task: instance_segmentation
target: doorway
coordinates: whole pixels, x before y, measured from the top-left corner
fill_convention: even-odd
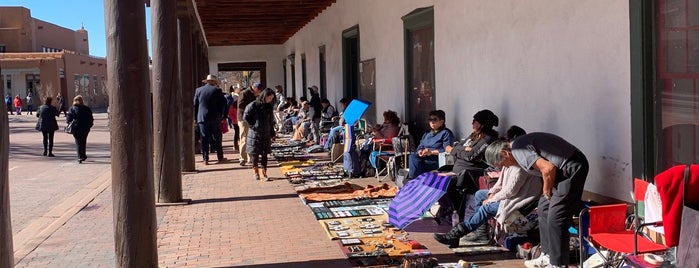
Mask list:
[[[262,83],[263,87],[268,87],[266,80],[266,62],[245,62],[243,63],[222,63],[218,64],[219,73],[218,74],[221,87],[225,91],[229,90],[232,87],[238,87],[242,89],[249,87],[256,82]]]
[[[436,109],[435,92],[434,44],[433,11],[432,6],[415,10],[402,18],[404,22],[405,54],[406,71],[405,76],[406,105],[409,125],[412,133],[418,141],[421,135],[428,129],[428,116],[429,112]]]
[[[359,97],[360,85],[359,62],[360,57],[359,44],[359,26],[356,25],[342,32],[343,68],[343,80],[344,88],[343,86],[344,96],[351,100]]]

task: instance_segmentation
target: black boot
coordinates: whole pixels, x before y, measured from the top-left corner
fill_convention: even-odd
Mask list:
[[[487,223],[485,223],[479,227],[470,234],[464,238],[468,241],[475,242],[487,242],[489,241],[487,227]]]
[[[437,233],[433,234],[433,238],[437,241],[441,243],[449,246],[450,248],[454,248],[459,246],[459,242],[461,237],[468,233],[468,231],[463,224],[459,224],[454,227],[447,233],[443,234]]]

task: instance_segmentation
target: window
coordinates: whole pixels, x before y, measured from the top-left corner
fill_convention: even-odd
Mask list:
[[[693,0],[662,0],[657,2],[655,24],[657,31],[657,40],[655,40],[656,62],[656,86],[655,90],[656,102],[656,122],[655,130],[657,141],[657,154],[656,165],[660,171],[677,164],[694,163],[699,163],[699,1]]]
[[[8,74],[7,76],[6,74],[6,84],[5,89],[9,91],[12,89],[12,76]]]
[[[0,53],[5,53],[6,51],[6,46],[4,44],[0,44]]]
[[[26,87],[27,93],[32,92],[30,93],[35,94],[40,85],[40,75],[34,74],[27,74],[26,77]]]
[[[93,77],[93,94],[97,94],[98,88],[99,86],[98,77],[99,76],[95,75]]]

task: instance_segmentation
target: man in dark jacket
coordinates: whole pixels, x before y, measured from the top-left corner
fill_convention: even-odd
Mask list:
[[[253,84],[252,88],[246,89],[239,94],[238,101],[238,107],[237,114],[239,129],[239,141],[240,165],[243,166],[248,162],[249,158],[246,148],[246,139],[248,132],[250,126],[248,124],[243,118],[243,114],[247,105],[255,101],[256,96],[259,95],[263,88],[261,83],[258,82]]]
[[[196,89],[194,100],[194,112],[201,136],[202,152],[203,160],[205,165],[209,164],[209,149],[210,144],[217,153],[218,162],[222,162],[226,160],[221,147],[222,143],[222,135],[220,127],[221,122],[224,116],[224,112],[226,107],[226,100],[221,89],[218,86],[218,81],[215,75],[208,75],[204,81],[205,85]]]
[[[319,129],[321,120],[322,111],[323,107],[322,106],[318,87],[314,85],[308,88],[310,92],[311,97],[310,102],[311,107],[314,111],[311,124],[311,130],[313,137],[313,144],[319,144],[320,138],[320,133]]]

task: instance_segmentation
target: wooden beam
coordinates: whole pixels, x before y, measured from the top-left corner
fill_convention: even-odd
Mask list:
[[[3,131],[0,134],[0,267],[14,267],[14,260],[13,239],[12,235],[9,190],[9,131]],[[9,130],[8,108],[5,104],[3,98],[3,102],[0,106],[2,109],[2,115],[0,115],[0,124],[4,130]],[[3,87],[0,82],[0,92],[4,92]]]
[[[178,19],[178,58],[181,97],[181,111],[182,151],[182,161],[181,166],[183,172],[192,172],[196,171],[195,166],[195,153],[194,130],[193,123],[194,119],[193,112],[193,100],[195,84],[192,75],[193,71],[192,64],[192,41],[191,20],[187,17],[182,17]]]
[[[156,232],[157,228],[155,210],[153,179],[153,137],[151,115],[151,105],[145,20],[145,9],[142,1],[118,1],[104,0],[105,20],[107,47],[107,82],[111,110],[110,119],[112,175],[112,188],[114,224],[115,267],[158,267]]]
[[[152,30],[153,65],[152,70],[153,80],[153,98],[154,162],[154,179],[157,203],[182,203],[181,148],[182,137],[180,123],[181,92],[179,84],[179,77],[177,41],[177,7],[175,2],[170,0],[152,0],[151,14]]]

